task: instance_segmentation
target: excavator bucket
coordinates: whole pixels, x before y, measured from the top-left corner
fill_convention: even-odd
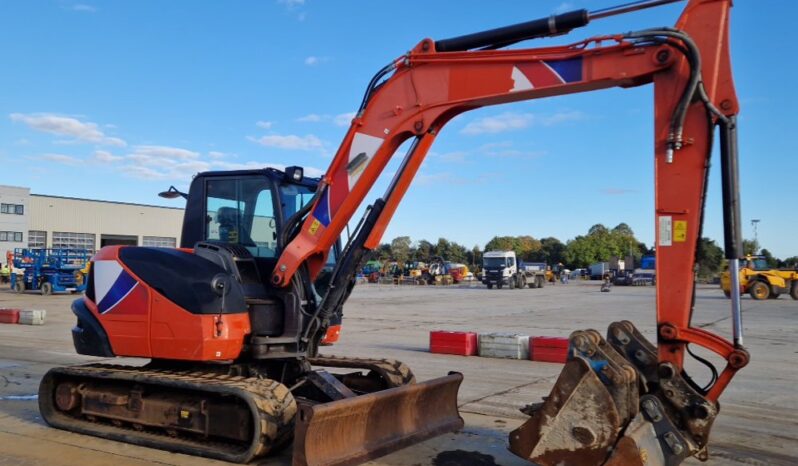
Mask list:
[[[458,390],[463,378],[458,372],[447,376],[415,384],[411,384],[322,404],[300,404],[296,420],[293,460],[293,466],[338,466],[358,464],[439,435],[461,429],[465,423],[458,413],[457,404]]]
[[[510,434],[510,449],[514,454],[542,466],[596,466],[604,464],[616,448],[619,436],[632,419],[638,415],[639,398],[637,371],[594,330],[573,332],[570,338],[569,357],[549,396],[542,403],[525,407],[522,411],[531,415],[530,419]]]

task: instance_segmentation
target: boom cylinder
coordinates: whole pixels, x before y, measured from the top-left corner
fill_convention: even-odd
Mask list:
[[[586,25],[589,21],[589,15],[587,10],[581,9],[517,24],[441,40],[435,42],[435,49],[439,52],[447,52],[464,51],[481,47],[502,46],[524,40],[549,36],[566,33],[576,28]]]

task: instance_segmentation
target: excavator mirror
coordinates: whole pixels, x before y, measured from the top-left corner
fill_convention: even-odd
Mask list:
[[[168,190],[160,192],[157,196],[167,199],[174,199],[178,197],[182,197],[185,199],[189,198],[187,194],[180,191],[172,185]]]

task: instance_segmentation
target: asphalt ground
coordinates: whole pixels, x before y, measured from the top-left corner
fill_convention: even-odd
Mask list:
[[[507,451],[507,433],[525,420],[518,408],[546,397],[562,366],[558,364],[432,354],[428,352],[429,330],[459,330],[481,332],[511,332],[536,336],[568,336],[574,329],[595,328],[604,333],[609,322],[626,319],[635,322],[645,335],[653,339],[655,313],[653,287],[614,287],[610,293],[600,293],[598,282],[573,282],[539,289],[488,290],[481,286],[430,287],[379,285],[358,285],[347,304],[341,341],[324,353],[351,356],[380,356],[402,360],[411,366],[420,381],[458,371],[466,376],[459,395],[460,410],[467,424],[463,431],[427,441],[367,464],[389,466],[528,465]],[[35,396],[41,375],[54,366],[103,361],[74,354],[69,330],[75,321],[68,307],[74,296],[65,295],[45,297],[34,294],[19,295],[0,289],[0,306],[47,310],[45,326],[0,325],[0,465],[195,465],[227,464],[219,462],[125,444],[48,428],[39,415]],[[795,363],[798,346],[795,342],[798,302],[783,296],[778,300],[756,301],[743,297],[745,342],[753,361],[737,375],[721,399],[721,412],[713,427],[708,465],[798,465],[798,373]],[[729,302],[716,286],[698,286],[694,325],[730,337]],[[687,367],[699,382],[708,380],[708,370],[690,361]],[[288,452],[260,463],[270,465],[290,465]],[[702,464],[696,460],[688,460],[687,464]]]

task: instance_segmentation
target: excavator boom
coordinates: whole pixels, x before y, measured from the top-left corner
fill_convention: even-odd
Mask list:
[[[606,339],[592,329],[572,334],[569,361],[546,403],[527,408],[530,420],[511,437],[511,448],[516,454],[542,464],[626,464],[622,458],[639,457],[653,444],[666,464],[677,464],[690,455],[704,455],[719,397],[737,371],[748,363],[749,357],[742,345],[739,299],[732,299],[733,342],[690,325],[694,298],[693,266],[702,225],[712,141],[716,126],[720,139],[726,257],[734,264],[741,255],[737,169],[736,116],[739,110],[732,79],[729,49],[730,0],[690,0],[674,26],[590,38],[570,45],[528,49],[497,50],[520,41],[569,32],[595,18],[672,1],[645,1],[592,13],[582,10],[441,41],[426,39],[375,75],[310,208],[296,226],[298,232],[284,250],[271,277],[275,286],[287,286],[301,266],[313,276],[322,268],[331,244],[338,238],[397,149],[409,138],[413,141],[384,195],[368,207],[333,274],[331,290],[315,315],[322,329],[348,296],[346,285],[366,252],[376,248],[390,220],[435,139],[446,123],[458,114],[481,107],[617,87],[654,86],[655,215],[657,259],[657,343],[649,343],[629,321],[611,324]],[[718,354],[727,365],[708,388],[698,388],[684,371],[684,357],[691,343]]]
[[[360,463],[464,425],[457,411],[457,392],[463,377],[457,373],[417,384],[408,366],[394,360],[318,356],[318,347],[335,339],[344,304],[353,289],[355,272],[380,239],[438,133],[456,115],[481,107],[617,87],[654,85],[655,216],[657,260],[657,343],[649,342],[630,321],[612,323],[605,337],[593,329],[572,332],[567,363],[546,401],[522,408],[531,417],[509,437],[513,453],[542,465],[676,465],[689,456],[704,457],[719,398],[735,374],[750,359],[743,346],[738,293],[732,293],[733,342],[690,324],[694,297],[693,265],[702,222],[712,138],[717,126],[720,142],[726,256],[730,262],[732,290],[739,290],[736,262],[741,255],[737,165],[736,118],[738,107],[732,80],[728,41],[731,0],[689,0],[675,26],[596,37],[559,47],[502,49],[523,40],[567,33],[597,18],[674,1],[645,0],[590,13],[582,10],[444,40],[425,39],[376,74],[324,178],[304,179],[302,167],[203,173],[196,176],[187,195],[173,188],[163,194],[187,197],[181,248],[109,246],[93,256],[86,295],[72,304],[78,321],[71,334],[79,354],[148,358],[146,366],[89,365],[50,369],[40,383],[39,404],[43,419],[55,427],[169,450],[237,462],[254,461],[294,439],[294,466],[340,466]],[[413,140],[384,196],[372,202],[343,249],[337,245],[343,231],[401,143]],[[719,354],[727,366],[702,389],[684,371],[684,358],[691,344]]]

